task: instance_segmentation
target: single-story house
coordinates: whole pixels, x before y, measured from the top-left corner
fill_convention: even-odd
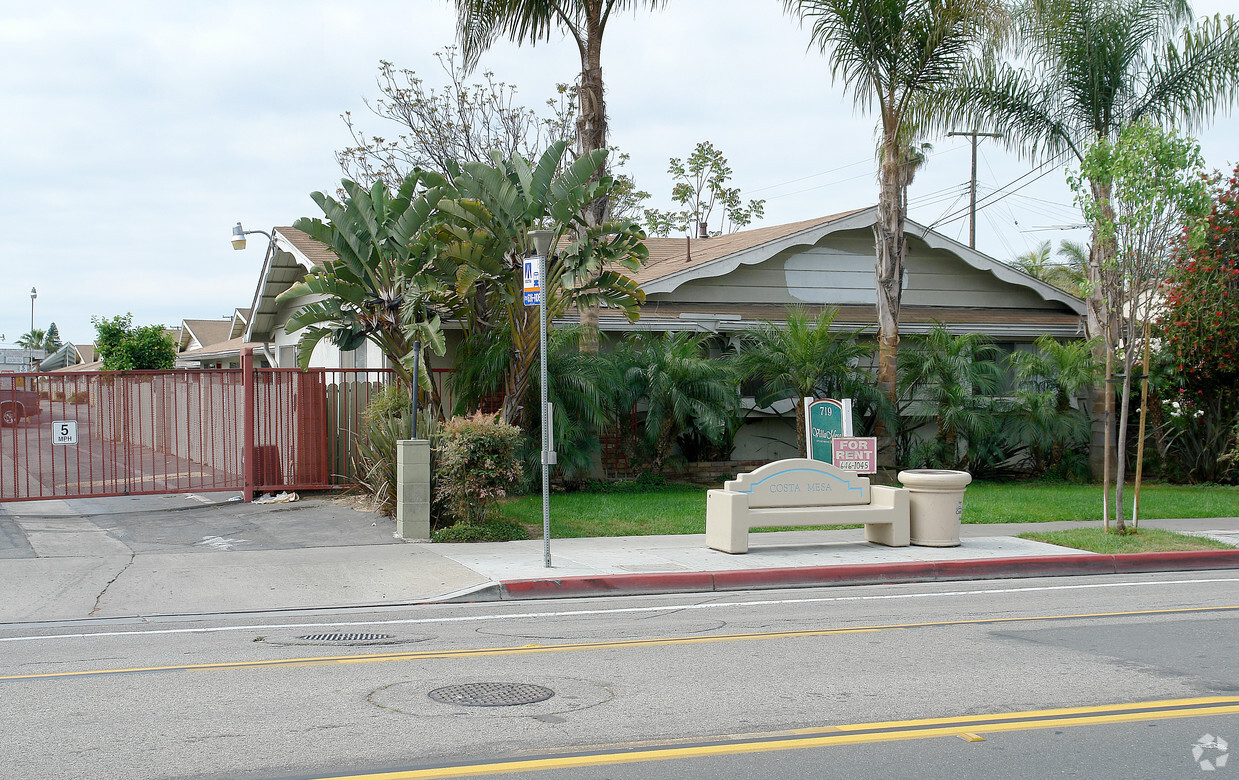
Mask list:
[[[83,370],[82,366],[95,363],[95,344],[77,345],[71,342],[65,342],[61,347],[40,362],[38,370],[42,372],[57,370]]]
[[[763,322],[783,322],[788,306],[801,306],[813,313],[830,306],[839,308],[834,324],[840,331],[876,333],[875,253],[873,227],[878,209],[871,207],[793,223],[759,228],[708,238],[648,238],[649,260],[634,276],[647,295],[638,321],[630,324],[619,310],[603,309],[598,320],[602,333],[617,336],[636,330],[671,332],[687,330],[720,334],[720,339]],[[939,322],[955,333],[979,332],[991,338],[1003,351],[1030,349],[1033,341],[1045,333],[1061,339],[1083,338],[1085,305],[1080,299],[911,220],[905,224],[908,242],[900,320],[900,335],[924,333]],[[269,359],[279,367],[294,366],[297,335],[286,333],[285,324],[299,302],[277,305],[275,299],[313,267],[334,256],[329,249],[293,227],[276,227],[255,293],[245,340],[264,345]],[[737,442],[737,458],[774,458],[787,454],[786,434],[771,434],[786,427],[767,418],[788,409],[755,410]],[[325,341],[316,347],[310,364],[328,367],[381,367],[384,358],[372,344],[344,354]],[[454,340],[449,332],[449,361]]]
[[[248,346],[254,350],[256,365],[263,367],[272,365],[263,353],[263,344],[245,341],[244,334],[249,322],[250,310],[246,308],[235,308],[231,317],[212,320],[183,320],[180,347],[175,364],[176,368],[240,368],[240,351]]]

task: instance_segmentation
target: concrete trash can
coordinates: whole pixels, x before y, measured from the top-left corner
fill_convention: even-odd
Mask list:
[[[968,472],[942,469],[913,469],[899,472],[898,481],[909,490],[910,508],[910,540],[912,545],[922,546],[945,547],[960,545],[960,527],[962,519],[964,491],[973,478]]]

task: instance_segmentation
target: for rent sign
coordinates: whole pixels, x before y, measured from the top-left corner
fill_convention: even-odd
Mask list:
[[[833,465],[844,471],[869,474],[877,472],[877,437],[833,437],[831,441]]]

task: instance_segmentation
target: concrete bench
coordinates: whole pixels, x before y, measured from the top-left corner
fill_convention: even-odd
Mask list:
[[[725,483],[724,489],[707,491],[706,541],[709,548],[735,554],[748,552],[748,530],[757,527],[795,526],[864,523],[866,541],[889,546],[908,546],[910,542],[909,490],[902,488],[871,486],[867,477],[846,472],[826,462],[797,458],[773,462]]]

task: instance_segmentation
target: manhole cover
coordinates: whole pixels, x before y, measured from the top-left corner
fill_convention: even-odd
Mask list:
[[[447,686],[435,689],[428,693],[429,698],[439,702],[467,706],[493,707],[530,704],[548,700],[555,694],[551,689],[536,685],[523,683],[505,683],[483,682]]]
[[[298,639],[307,641],[334,642],[376,641],[391,638],[393,635],[372,633],[332,633],[328,634],[317,634],[298,637]]]

